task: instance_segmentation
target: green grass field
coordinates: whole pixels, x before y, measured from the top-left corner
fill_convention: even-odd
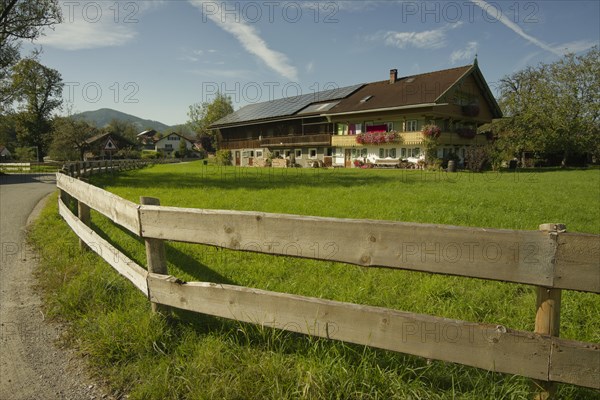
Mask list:
[[[132,399],[279,399],[283,398],[330,399],[484,399],[524,399],[532,397],[528,379],[326,340],[204,316],[181,313],[165,318],[150,314],[148,300],[95,255],[78,251],[77,238],[59,218],[53,201],[34,228],[30,237],[40,246],[43,262],[39,280],[45,291],[49,314],[72,324],[67,340],[88,356],[94,370],[117,391],[129,393]],[[136,203],[140,196],[159,197],[162,205],[203,208],[248,210],[339,217],[379,219],[498,228],[535,229],[543,222],[564,222],[571,232],[600,233],[600,170],[575,170],[477,174],[387,170],[255,169],[223,168],[190,163],[156,166],[138,171],[94,177],[92,182]],[[533,330],[535,307],[534,287],[414,272],[367,268],[335,263],[220,250],[212,247],[169,242],[166,246],[170,274],[186,280],[220,282],[474,321],[502,324],[514,329]],[[561,319],[561,337],[600,343],[600,296],[564,291]],[[91,217],[94,228],[142,266],[145,262],[144,243],[95,212]],[[559,384],[559,398],[574,399],[600,398],[600,392]],[[50,243],[44,240],[49,230],[59,239]]]

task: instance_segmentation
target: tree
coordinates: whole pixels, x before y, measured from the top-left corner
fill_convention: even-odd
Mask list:
[[[98,133],[98,129],[86,121],[75,119],[70,116],[65,117],[56,117],[52,123],[53,131],[53,138],[50,147],[50,154],[53,159],[64,160],[83,160],[86,147],[86,140]]]
[[[51,124],[50,120],[52,112],[61,106],[62,102],[61,98],[63,85],[60,73],[53,69],[44,66],[35,60],[31,59],[23,59],[13,69],[13,87],[15,91],[15,99],[19,102],[17,118],[17,139],[21,146],[35,146],[38,150],[38,161],[43,161],[43,157],[51,139]]]
[[[231,97],[218,92],[212,102],[205,102],[199,103],[189,106],[188,117],[188,125],[197,135],[201,139],[203,146],[207,146],[214,147],[216,140],[214,132],[208,129],[211,124],[233,112],[233,109]],[[204,147],[205,150],[212,152],[214,148],[208,148]]]
[[[43,29],[61,22],[62,18],[61,10],[58,0],[3,0],[0,4],[0,111],[4,111],[12,102],[11,68],[20,60],[20,45],[22,40],[28,40],[33,41],[43,34]]]
[[[136,143],[137,139],[138,129],[134,123],[128,121],[116,119],[112,119],[109,123],[104,129],[106,132],[115,133],[124,137],[131,141],[132,143]]]
[[[14,152],[17,146],[16,129],[16,119],[14,113],[0,113],[0,144],[4,145],[12,152]]]
[[[541,152],[562,154],[562,166],[567,165],[570,155],[591,152],[598,157],[600,149],[600,54],[597,46],[583,55],[577,56],[570,54],[551,64],[541,64],[537,67],[529,67],[504,78],[500,82],[500,103],[507,117],[498,126],[498,137],[516,153],[535,150]]]
[[[183,158],[187,157],[188,155],[187,140],[185,140],[182,136],[179,141],[179,145],[178,152],[180,157]]]

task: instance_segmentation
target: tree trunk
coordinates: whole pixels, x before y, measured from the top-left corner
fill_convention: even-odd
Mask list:
[[[561,162],[561,168],[565,168],[567,166],[567,162],[569,153],[568,150],[565,150],[563,154],[563,158]]]

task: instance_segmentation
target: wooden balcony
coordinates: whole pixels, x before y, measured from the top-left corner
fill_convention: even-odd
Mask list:
[[[439,145],[480,145],[488,143],[484,135],[477,135],[475,138],[471,139],[464,138],[453,132],[442,132],[438,140]],[[401,132],[400,134],[403,140],[398,143],[393,143],[387,144],[384,146],[389,146],[396,145],[396,147],[404,145],[421,145],[424,137],[420,131],[413,131],[411,132]],[[336,147],[362,147],[363,145],[356,143],[356,135],[334,135],[331,139],[331,146]],[[370,145],[373,146],[380,146],[378,145]]]
[[[274,137],[264,137],[261,139],[224,140],[219,143],[221,149],[227,149],[231,150],[236,149],[269,148],[295,147],[310,146],[331,146],[331,134],[316,134],[312,135],[293,135]]]

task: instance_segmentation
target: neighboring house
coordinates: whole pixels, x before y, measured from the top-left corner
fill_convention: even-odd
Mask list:
[[[140,145],[142,150],[155,150],[155,143],[159,140],[159,136],[157,134],[157,130],[152,129],[141,132],[137,135],[137,139]]]
[[[0,160],[6,160],[11,158],[11,153],[5,146],[1,145],[0,146]]]
[[[135,143],[124,137],[118,134],[109,132],[93,136],[85,141],[85,150],[84,157],[86,160],[93,159],[105,159],[114,157],[120,151],[134,150],[137,147]]]
[[[179,151],[181,140],[185,141],[186,147],[189,151],[194,149],[194,139],[185,136],[174,132],[161,138],[155,142],[155,150],[159,151],[168,156],[170,156],[174,152]]]
[[[463,163],[468,146],[486,143],[485,135],[476,135],[478,127],[503,115],[475,60],[472,65],[398,78],[396,69],[390,70],[389,80],[362,84],[266,102],[247,105],[212,124],[210,128],[218,132],[219,148],[232,150],[234,164],[242,166],[262,165],[265,157],[282,158],[298,166],[333,165],[352,167],[355,160],[374,162],[393,161],[404,159],[415,161],[424,156],[422,127],[432,124],[437,125],[442,132],[438,140],[438,155],[441,159],[453,151]]]

